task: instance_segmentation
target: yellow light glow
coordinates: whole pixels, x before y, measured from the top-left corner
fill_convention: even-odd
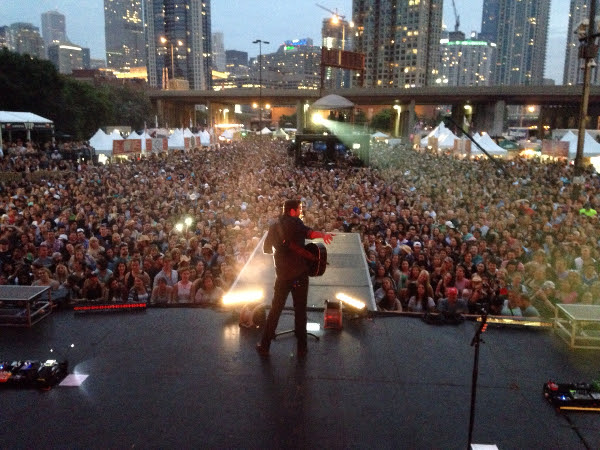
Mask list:
[[[248,290],[246,291],[238,291],[230,292],[223,296],[223,305],[228,305],[244,303],[258,302],[264,298],[264,290]]]
[[[185,225],[189,227],[192,223],[193,221],[191,217],[186,217],[185,222],[184,220]]]
[[[335,298],[352,307],[361,310],[365,308],[367,305],[363,302],[359,300],[349,296],[343,293],[337,293]]]
[[[322,114],[318,112],[317,112],[312,115],[312,120],[315,124],[319,124],[323,123],[324,120]]]
[[[175,228],[178,232],[182,232],[184,225],[181,223],[177,223],[175,226]]]

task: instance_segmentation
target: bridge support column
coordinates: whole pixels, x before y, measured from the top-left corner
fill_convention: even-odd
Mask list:
[[[164,126],[165,120],[164,100],[159,99],[157,100],[156,101],[156,116],[157,114],[158,127]]]
[[[399,132],[399,136],[406,139],[406,141],[410,141],[411,136],[414,131],[416,121],[415,106],[416,104],[414,100],[410,100],[412,101],[407,105],[403,105],[401,114],[400,115]]]
[[[305,126],[304,102],[304,101],[299,99],[296,103],[296,126],[297,130],[296,133],[299,134],[303,133]]]
[[[465,129],[465,131],[468,131],[464,125],[465,113],[465,102],[461,102],[452,105],[451,117],[455,124],[457,124],[461,129]],[[458,136],[462,136],[462,131],[461,133],[458,129],[451,129],[455,127],[453,125],[450,130]]]
[[[480,104],[476,105],[473,123],[474,130],[479,132],[483,131],[487,132],[490,136],[501,136],[504,130],[504,119],[506,107],[506,102],[501,100],[491,104]]]

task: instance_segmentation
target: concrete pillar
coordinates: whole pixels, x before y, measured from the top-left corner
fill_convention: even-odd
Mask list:
[[[502,134],[504,130],[504,118],[506,105],[504,101],[498,101],[494,103],[478,104],[474,106],[473,124],[473,128],[472,132],[486,132],[491,136],[498,136]]]
[[[411,100],[408,106],[408,113],[406,119],[406,127],[403,131],[402,136],[410,139],[410,137],[414,132],[416,121],[416,117],[415,108],[416,104],[415,100]]]
[[[297,130],[296,133],[299,134],[303,133],[305,126],[304,107],[304,103],[301,99],[296,102],[296,116],[297,114],[296,126]]]
[[[493,122],[491,127],[488,133],[492,136],[499,136],[503,134],[504,128],[504,120],[506,108],[506,102],[501,100],[502,101],[497,101],[494,105]]]
[[[465,103],[463,102],[452,105],[451,117],[455,124],[462,129],[465,129],[464,123],[465,113],[465,108],[464,110]],[[462,132],[457,129],[453,129],[450,127],[452,132],[458,136],[462,136]]]

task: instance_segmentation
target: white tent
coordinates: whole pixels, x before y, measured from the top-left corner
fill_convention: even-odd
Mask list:
[[[260,132],[261,135],[271,134],[272,132],[268,127],[264,127]]]
[[[96,153],[108,155],[112,155],[112,144],[113,140],[111,136],[107,135],[103,130],[99,129],[97,131],[89,140],[90,145],[95,149]]]
[[[435,137],[439,139],[441,134],[445,132],[447,129],[442,121],[440,124],[431,131],[427,136],[423,138],[420,142],[422,146],[427,146],[428,144],[428,139],[431,137]]]
[[[194,135],[192,131],[188,128],[187,127],[184,131],[183,129],[183,136],[186,137],[193,137]]]
[[[201,146],[205,146],[206,147],[210,146],[211,138],[209,133],[205,130],[199,133],[199,134]]]
[[[184,149],[185,147],[185,141],[183,133],[181,130],[175,130],[175,131],[168,139],[168,148],[171,149]]]
[[[587,132],[585,132],[584,144],[583,153],[584,157],[589,157],[596,156],[600,155],[600,144]],[[578,136],[569,130],[561,140],[569,143],[569,158],[574,159],[576,155],[578,142]]]
[[[136,131],[132,131],[128,136],[127,139],[141,139],[141,137]]]
[[[232,128],[228,128],[230,129],[226,129],[221,135],[221,136],[223,139],[232,140],[234,136],[234,129]]]
[[[352,108],[355,104],[343,97],[335,94],[331,94],[321,98],[314,102],[311,106],[312,109],[327,110],[341,109]]]
[[[116,140],[121,140],[123,139],[121,135],[118,130],[114,129],[109,135],[113,141]]]
[[[508,153],[507,150],[497,145],[491,137],[487,133],[483,133],[479,138],[475,138],[476,142],[488,153],[491,155],[505,155]],[[476,145],[472,145],[472,154],[481,154],[483,153]]]
[[[0,111],[0,123],[23,123],[30,122],[36,124],[53,124],[52,120],[47,119],[40,116],[36,114],[29,112]]]
[[[440,134],[438,138],[438,147],[441,148],[453,148],[455,140],[459,138],[458,137],[448,129],[445,129],[444,133]]]
[[[380,131],[378,131],[370,136],[372,137],[370,138],[377,139],[381,139],[388,138],[389,136],[389,135]]]
[[[287,139],[289,138],[289,136],[281,127],[274,132],[272,136],[275,137]]]

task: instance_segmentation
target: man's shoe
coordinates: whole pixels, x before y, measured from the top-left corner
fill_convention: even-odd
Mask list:
[[[269,349],[263,345],[260,342],[256,344],[256,349],[260,356],[265,357],[269,356]]]

